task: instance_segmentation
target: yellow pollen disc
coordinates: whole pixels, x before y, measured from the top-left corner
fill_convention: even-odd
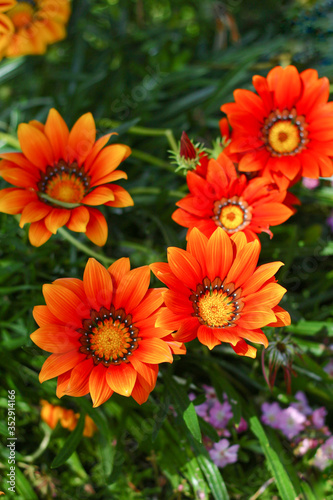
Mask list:
[[[244,212],[239,206],[235,205],[228,205],[223,207],[220,214],[220,221],[226,229],[235,229],[241,225],[244,221]]]
[[[6,11],[6,15],[10,18],[14,25],[16,29],[27,27],[32,23],[34,14],[34,10],[31,4],[27,2],[20,2],[7,12]]]
[[[300,139],[298,127],[290,121],[286,120],[282,120],[275,123],[270,129],[268,135],[268,141],[273,150],[278,153],[290,153],[294,151],[299,145],[301,141]]]
[[[228,324],[232,319],[235,308],[233,303],[226,293],[219,291],[214,290],[213,292],[207,292],[199,301],[199,314],[201,318],[206,324],[207,326],[214,327],[221,327]]]
[[[90,335],[91,349],[94,350],[96,355],[107,360],[112,359],[116,359],[126,354],[131,342],[130,334],[128,328],[123,323],[119,323],[119,321],[114,321],[111,319],[106,321],[96,328],[92,329],[92,334]]]
[[[59,175],[54,176],[48,183],[45,192],[47,195],[54,199],[62,202],[73,203],[77,203],[81,202],[82,198],[84,197],[85,191],[82,181],[74,176],[71,176],[67,173],[62,173],[61,176]]]

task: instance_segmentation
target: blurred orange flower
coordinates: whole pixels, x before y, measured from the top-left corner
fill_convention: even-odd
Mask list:
[[[217,228],[209,239],[195,227],[188,237],[187,251],[174,247],[168,248],[168,263],[155,263],[150,266],[154,274],[170,289],[162,294],[167,308],[160,311],[156,324],[158,328],[170,328],[177,331],[174,338],[182,342],[188,342],[196,338],[210,349],[222,342],[229,343],[236,353],[254,358],[257,350],[246,343],[244,339],[267,346],[268,342],[261,328],[265,326],[281,326],[290,324],[290,315],[278,305],[286,289],[276,283],[274,275],[283,264],[279,261],[257,267],[260,250],[260,244],[258,240],[248,243],[244,234],[239,232],[229,237],[222,228]]]
[[[104,147],[112,134],[105,135],[95,142],[96,134],[95,123],[91,112],[81,116],[70,131],[61,116],[55,109],[51,109],[45,124],[36,121],[20,124],[18,128],[18,136],[23,153],[0,153],[0,174],[6,181],[17,187],[0,190],[0,211],[9,214],[21,214],[20,223],[21,228],[26,223],[30,223],[29,238],[32,245],[39,246],[45,243],[60,227],[66,225],[71,231],[82,232],[95,244],[101,246],[106,243],[108,232],[107,223],[100,211],[92,207],[102,205],[117,207],[133,206],[133,201],[127,190],[111,182],[127,178],[126,173],[117,169],[118,165],[129,156],[131,151],[128,146],[121,144],[114,144]]]
[[[83,280],[67,278],[59,279],[50,285],[44,285],[43,291],[47,306],[34,307],[34,318],[41,327],[30,336],[40,348],[53,353],[45,362],[40,373],[40,383],[58,376],[57,396],[69,395],[79,397],[90,393],[94,407],[101,405],[115,392],[128,397],[131,396],[140,404],[144,403],[155,386],[160,363],[173,361],[172,354],[185,354],[185,348],[182,343],[174,340],[170,328],[155,328],[157,314],[163,304],[162,289],[149,289],[150,271],[148,266],[130,270],[129,258],[122,258],[106,269],[94,259],[89,259],[84,272]]]
[[[63,407],[51,404],[45,400],[41,400],[42,409],[41,410],[41,417],[44,422],[52,429],[54,429],[59,421],[62,427],[72,431],[74,430],[76,426],[80,416],[80,414],[76,413],[71,409],[67,409]],[[92,419],[87,415],[85,417],[85,424],[84,428],[83,435],[87,437],[92,437],[95,432],[97,431],[97,427]]]
[[[217,226],[221,227],[229,234],[233,234],[239,231],[243,231],[249,241],[255,239],[257,233],[266,232],[272,236],[269,227],[281,224],[289,218],[294,212],[291,208],[287,207],[283,202],[286,197],[287,191],[281,191],[265,177],[259,177],[248,181],[245,175],[238,176],[235,167],[229,158],[221,152],[217,160],[209,160],[206,176],[202,177],[195,171],[187,173],[187,182],[190,193],[175,204],[179,207],[172,215],[173,220],[179,224],[190,229],[196,227],[208,237],[213,233]]]
[[[0,57],[14,57],[31,54],[44,54],[48,46],[66,37],[66,31],[65,27],[68,21],[70,14],[70,4],[68,0],[20,0],[16,2],[5,1],[12,4],[10,9],[6,12],[7,22],[11,27],[9,30],[0,30]]]
[[[221,108],[226,114],[233,131],[231,143],[227,152],[239,154],[239,170],[246,172],[262,171],[262,173],[280,185],[275,176],[282,174],[289,182],[302,176],[311,178],[328,177],[333,174],[333,166],[331,158],[333,154],[333,102],[328,102],[329,94],[329,80],[325,78],[318,78],[317,70],[309,69],[299,73],[294,66],[278,67],[271,70],[266,78],[257,75],[253,77],[253,84],[258,94],[248,90],[238,89],[234,92],[235,103],[224,104]]]

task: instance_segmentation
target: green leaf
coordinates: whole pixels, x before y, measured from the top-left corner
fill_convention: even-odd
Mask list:
[[[264,431],[264,430],[257,417],[254,416],[250,418],[250,428],[259,440],[261,446],[267,460],[267,466],[275,478],[277,487],[281,496],[282,500],[288,500],[295,499],[297,496],[293,485],[289,477],[276,452],[272,447]]]
[[[170,393],[172,401],[174,402],[178,411],[183,417],[185,423],[192,435],[197,441],[201,442],[201,433],[197,414],[196,414],[194,405],[190,400],[183,386],[176,382],[174,378],[168,374],[165,375],[166,386]]]
[[[311,337],[320,332],[326,335],[333,336],[333,322],[323,321],[322,322],[318,321],[299,321],[296,325],[292,325],[288,326],[288,332],[291,332],[295,334],[299,334],[307,336],[311,336]]]
[[[64,464],[67,460],[73,453],[76,449],[81,439],[83,432],[85,421],[85,412],[81,412],[79,420],[75,428],[65,442],[64,446],[62,448],[51,464],[51,469],[56,468]]]

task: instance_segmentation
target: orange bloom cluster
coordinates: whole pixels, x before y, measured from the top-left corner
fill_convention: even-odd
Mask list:
[[[73,410],[62,407],[61,406],[53,405],[45,400],[42,400],[41,403],[42,407],[41,412],[41,418],[51,429],[55,428],[58,422],[60,422],[61,426],[71,431],[74,430],[80,417],[80,414],[74,412]],[[85,417],[85,423],[83,433],[84,436],[88,437],[92,437],[97,430],[97,427],[92,419],[87,414]]]
[[[283,223],[295,212],[283,203],[287,194],[287,190],[279,190],[268,178],[258,177],[248,181],[244,174],[239,177],[232,162],[225,154],[221,153],[217,160],[209,159],[206,172],[204,178],[196,171],[189,171],[187,175],[187,184],[191,193],[175,204],[180,208],[174,212],[172,217],[174,221],[183,226],[191,229],[195,227],[199,229],[208,237],[213,234],[216,227],[221,227],[230,235],[242,230],[249,241],[256,238],[256,234],[264,231],[272,235],[268,227]]]
[[[167,307],[159,312],[156,326],[177,331],[174,338],[181,342],[189,342],[196,338],[210,349],[223,342],[229,343],[237,354],[252,357],[256,356],[256,349],[245,342],[245,340],[262,344],[267,348],[268,342],[261,328],[267,326],[282,326],[290,324],[290,315],[278,305],[286,290],[276,283],[274,275],[283,264],[279,261],[257,267],[260,250],[259,240],[248,242],[242,231],[230,236],[220,227],[208,238],[196,228],[190,232],[186,251],[175,247],[168,249],[168,263],[156,263],[151,265],[152,272],[170,289],[162,294]]]
[[[65,27],[68,21],[70,14],[70,4],[69,0],[28,0],[24,1],[6,0],[1,3],[1,12],[5,9],[5,13],[1,15],[0,42],[0,58],[5,57],[14,57],[32,54],[41,54],[45,53],[47,46],[63,39],[66,35],[66,31]]]
[[[35,121],[19,124],[18,136],[23,153],[0,153],[0,175],[8,182],[17,187],[0,190],[0,211],[9,214],[21,214],[20,226],[30,222],[29,238],[32,245],[39,246],[43,244],[64,225],[72,231],[83,232],[94,244],[101,246],[107,241],[108,229],[105,217],[94,206],[104,205],[112,207],[124,207],[133,205],[133,201],[127,190],[111,182],[128,177],[122,170],[116,170],[120,163],[128,157],[131,151],[128,146],[121,144],[114,144],[104,147],[112,134],[107,134],[96,141],[96,129],[93,117],[90,112],[79,118],[70,131],[61,116],[55,109],[51,109],[45,124]]]
[[[182,343],[174,339],[169,328],[160,328],[155,326],[158,314],[163,306],[162,289],[149,289],[150,271],[148,266],[130,270],[129,258],[122,258],[106,269],[94,259],[89,259],[85,269],[83,280],[67,278],[59,279],[50,285],[44,285],[43,289],[46,305],[34,307],[34,317],[40,328],[31,335],[32,340],[41,348],[52,353],[45,362],[40,373],[40,383],[58,376],[57,396],[69,395],[79,397],[90,393],[94,407],[101,405],[115,392],[128,397],[131,396],[140,404],[144,403],[155,386],[160,362],[173,362],[173,354],[185,354],[185,348]]]

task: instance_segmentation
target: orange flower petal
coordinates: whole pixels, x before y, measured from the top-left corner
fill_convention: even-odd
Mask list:
[[[107,270],[98,261],[93,258],[90,258],[87,264],[84,272],[83,281],[85,293],[91,305],[91,307],[98,311],[103,306],[109,309],[111,304],[113,287],[111,277]]]
[[[28,191],[23,189],[7,188],[0,191],[0,211],[9,214],[16,214],[21,213],[24,207],[31,202],[37,199],[35,192]]]
[[[84,161],[90,153],[95,142],[96,133],[96,129],[94,119],[91,113],[86,113],[79,118],[74,125],[70,132],[68,140],[67,151],[67,158],[69,162],[77,161],[80,167]]]
[[[93,208],[89,208],[90,219],[87,225],[86,230],[86,236],[95,244],[99,246],[103,246],[106,242],[108,234],[108,229],[106,221],[104,216],[98,210]]]
[[[135,369],[129,364],[122,363],[121,365],[117,366],[110,366],[107,371],[106,378],[108,384],[113,391],[124,396],[130,396],[134,387],[137,377],[137,373]]]
[[[125,257],[124,257],[120,259],[119,259],[112,264],[108,269],[108,271],[113,279],[113,285],[117,288],[120,282],[124,275],[128,273],[130,270],[130,262],[129,258]]]
[[[131,315],[132,313],[133,321],[135,322],[143,320],[149,316],[159,308],[163,303],[163,299],[162,292],[166,289],[149,289],[144,299],[140,302],[138,306],[132,310]]]
[[[90,309],[81,301],[77,295],[70,290],[58,285],[51,285],[47,284],[43,286],[43,293],[48,307],[53,314],[67,325],[77,328],[81,328],[82,318],[90,318]]]
[[[211,328],[204,326],[206,325],[201,325],[198,330],[197,336],[199,341],[203,344],[207,346],[210,350],[217,345],[221,343],[215,336]]]
[[[143,388],[147,391],[151,392],[154,388],[156,384],[157,377],[159,369],[159,365],[152,364],[142,363],[135,356],[130,359],[131,363],[138,374],[138,378]]]
[[[33,316],[37,324],[41,327],[50,324],[54,324],[63,325],[63,322],[53,315],[49,309],[46,305],[39,305],[34,307],[33,312]]]
[[[40,220],[47,216],[52,209],[51,207],[37,200],[38,201],[33,201],[27,204],[22,211],[20,222],[20,227],[22,227],[27,223],[35,222]]]
[[[133,206],[134,202],[132,198],[128,192],[123,188],[120,186],[116,185],[112,185],[111,189],[112,189],[114,196],[114,200],[106,203],[107,206],[118,207],[124,207]]]
[[[226,232],[221,228],[217,228],[213,234],[209,239],[206,251],[206,262],[208,274],[208,278],[212,281],[217,277],[221,277],[222,281],[227,274],[232,263],[233,254],[230,239]]]
[[[261,248],[259,241],[257,240],[249,243],[240,251],[232,265],[226,278],[227,282],[231,282],[235,284],[235,288],[237,288],[243,284],[253,273],[256,267],[258,261]]]
[[[18,126],[18,138],[23,152],[29,161],[45,172],[47,165],[53,165],[54,159],[51,145],[46,136],[42,132],[31,125],[23,123]]]
[[[244,340],[240,340],[236,345],[236,346],[231,345],[236,354],[249,357],[251,358],[255,358],[256,357],[257,349],[252,346],[248,345]]]
[[[66,159],[66,149],[69,136],[69,131],[67,126],[65,122],[61,116],[58,111],[53,108],[49,112],[48,117],[45,124],[45,134],[48,139],[50,143],[52,148],[55,161],[62,159]]]
[[[53,282],[53,284],[61,286],[71,291],[77,295],[82,302],[87,302],[87,300],[82,280],[81,280],[74,278],[59,278]]]
[[[80,397],[84,396],[89,393],[89,381],[91,372],[94,367],[94,364],[92,358],[88,359],[85,359],[72,369],[70,378],[67,386],[65,390],[65,394],[71,396]]]
[[[196,285],[201,282],[203,277],[203,273],[200,265],[196,259],[189,253],[182,249],[174,247],[168,247],[168,260],[171,270],[177,277],[180,281],[184,283],[187,287],[191,289],[195,289]]]
[[[152,338],[148,339],[140,340],[138,349],[133,354],[138,360],[144,363],[159,364],[157,363],[168,362],[172,363],[173,359],[170,349],[166,343],[162,340],[157,338]]]
[[[71,213],[70,218],[66,225],[71,231],[80,232],[85,232],[90,218],[89,210],[85,207],[84,206],[80,206],[75,208],[71,210]]]
[[[65,209],[53,208],[52,208],[51,212],[47,215],[44,222],[47,229],[49,231],[54,234],[56,234],[57,230],[68,222],[69,219],[71,214],[70,210]]]
[[[131,150],[128,146],[121,144],[112,144],[112,145],[105,147],[98,155],[90,169],[89,173],[92,179],[92,185],[94,185],[107,175],[115,170],[119,165],[123,161],[131,154]]]
[[[68,385],[72,370],[68,370],[68,371],[58,376],[57,384],[56,395],[59,399],[60,398],[66,394],[66,390]]]
[[[89,389],[93,404],[94,409],[99,406],[109,399],[112,395],[113,391],[108,384],[106,378],[107,368],[100,364],[94,367],[90,375],[89,382]]]
[[[142,300],[148,290],[150,279],[150,271],[149,266],[144,266],[128,272],[128,273],[123,276],[118,286],[113,303],[116,309],[123,307],[127,311],[133,310]]]
[[[278,261],[279,262],[275,262],[262,265],[257,268],[251,277],[248,278],[246,282],[242,285],[243,294],[249,295],[252,294],[261,288],[280,268],[280,267],[284,265],[283,263]]]
[[[206,258],[206,251],[208,242],[208,238],[196,228],[193,228],[188,238],[187,251],[191,253],[196,259],[200,263],[204,277],[207,273]]]
[[[78,339],[80,335],[76,331],[71,329],[66,326],[54,325],[47,325],[49,326],[44,326],[33,332],[30,336],[33,342],[42,349],[49,352],[58,353],[65,353],[79,347],[79,341]]]
[[[44,220],[33,222],[32,222],[29,229],[29,240],[32,245],[38,247],[44,244],[52,235],[52,233],[46,228]]]
[[[101,205],[111,201],[115,199],[115,197],[113,191],[111,187],[104,186],[101,186],[97,187],[82,199],[81,203],[88,205]]]
[[[149,396],[150,392],[145,390],[142,386],[138,379],[137,379],[131,395],[136,402],[141,405],[142,404],[146,402]]]
[[[41,383],[48,380],[56,377],[71,369],[84,359],[84,355],[76,350],[70,351],[64,354],[51,354],[48,358],[44,363],[39,375],[39,379]]]

